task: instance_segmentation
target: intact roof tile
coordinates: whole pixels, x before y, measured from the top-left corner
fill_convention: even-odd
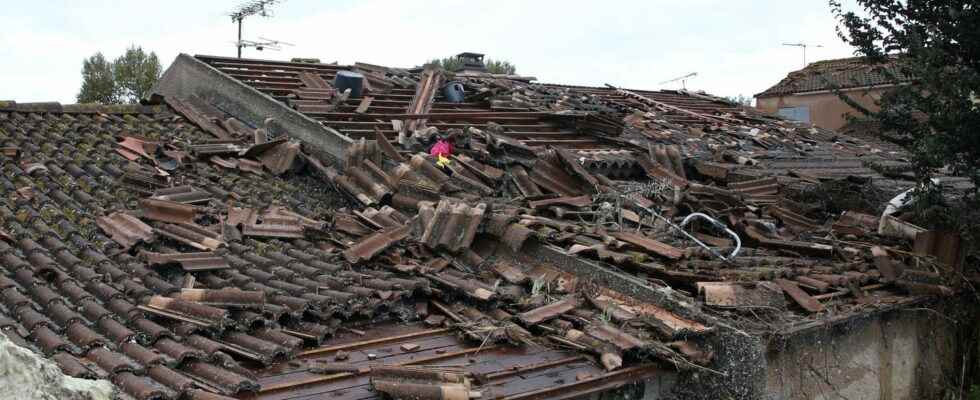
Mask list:
[[[141,316],[133,303],[139,304],[143,297],[156,293],[166,294],[178,289],[153,270],[137,265],[131,269],[142,280],[141,284],[127,276],[105,253],[114,253],[118,247],[91,225],[75,224],[79,217],[100,216],[108,209],[138,198],[118,188],[107,189],[118,185],[116,178],[125,175],[119,161],[90,163],[91,159],[112,160],[119,155],[110,154],[114,144],[115,124],[126,124],[133,133],[155,130],[172,123],[170,133],[180,136],[186,134],[186,126],[171,114],[167,118],[149,118],[156,127],[144,129],[134,125],[146,122],[147,118],[112,118],[77,116],[75,125],[44,124],[46,128],[64,138],[65,144],[76,139],[79,147],[63,147],[66,152],[73,151],[76,162],[62,163],[63,156],[47,161],[48,170],[29,175],[13,166],[18,185],[11,183],[9,191],[27,186],[40,187],[43,191],[35,191],[34,204],[21,203],[16,207],[28,223],[14,225],[23,255],[5,250],[7,271],[2,280],[18,286],[22,285],[7,277],[18,277],[29,290],[27,295],[5,284],[5,306],[18,306],[19,326],[30,326],[33,339],[49,354],[64,350],[80,354],[85,350],[129,394],[138,398],[155,396],[164,385],[153,382],[153,376],[179,390],[188,390],[188,380],[178,380],[171,374],[153,372],[146,378],[125,375],[131,370],[141,373],[149,365],[185,363],[204,355],[182,346],[170,328]],[[47,154],[42,146],[34,146],[31,140],[41,140],[48,137],[24,134],[20,127],[7,126],[7,130],[17,133],[17,140],[26,141],[21,146],[39,154]],[[16,111],[5,115],[27,116],[18,120],[36,123],[73,117],[68,115],[25,113]],[[66,356],[59,355],[63,367],[74,376],[93,376]],[[55,273],[75,279],[55,279],[58,285],[50,285],[34,277],[33,271],[47,278],[55,265],[68,271]],[[51,222],[44,213],[59,209],[59,205],[76,211],[74,215]],[[57,227],[57,233],[68,239],[59,239],[57,235],[24,236],[25,228],[51,232],[46,226]],[[91,133],[107,129],[114,134],[63,134],[59,129],[80,129]],[[137,336],[141,344],[168,350],[168,357],[130,341]],[[70,301],[85,313],[79,314],[65,306],[62,301]],[[33,308],[44,309],[60,323],[55,323]],[[105,347],[121,343],[123,353],[114,352]],[[72,178],[81,183],[81,188],[66,187]],[[39,300],[38,306],[23,306],[32,298]],[[250,387],[248,383],[234,382],[235,387]],[[191,201],[206,201],[210,194]],[[98,241],[83,240],[80,233]],[[213,192],[224,190],[209,184]],[[14,220],[4,218],[6,226]],[[170,391],[165,397],[176,397]],[[151,110],[167,112],[159,107]],[[41,237],[40,243],[30,239]],[[123,260],[129,256],[120,255],[118,259]],[[311,205],[318,206],[323,199]]]

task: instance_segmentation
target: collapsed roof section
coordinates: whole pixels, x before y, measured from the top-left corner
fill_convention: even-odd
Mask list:
[[[426,139],[436,131],[477,129],[517,142],[533,151],[550,146],[575,151],[589,170],[613,177],[639,177],[651,172],[636,160],[656,158],[652,144],[676,144],[683,155],[697,157],[702,170],[714,169],[718,173],[753,180],[776,168],[785,174],[812,177],[841,177],[851,175],[882,177],[867,166],[872,163],[886,167],[904,166],[900,150],[886,144],[854,138],[761,114],[708,95],[683,91],[647,91],[532,83],[534,78],[483,73],[447,74],[424,70],[411,71],[362,63],[352,65],[282,62],[276,61],[181,55],[157,87],[157,92],[178,98],[197,97],[235,115],[253,127],[285,124],[310,146],[311,152],[329,155],[328,162],[345,160],[344,151],[361,138],[372,142],[379,134],[405,152],[416,137]],[[353,71],[363,75],[363,93],[357,98],[332,87],[338,71]],[[465,95],[460,101],[451,101],[442,90],[450,80],[463,86]],[[272,111],[260,113],[234,105],[251,99]],[[317,121],[325,130],[308,124]]]
[[[454,393],[462,397],[515,398],[577,397],[670,371],[744,367],[717,360],[709,342],[735,324],[754,334],[773,334],[771,325],[752,318],[760,314],[778,319],[777,334],[808,328],[954,291],[962,281],[942,271],[959,268],[962,253],[954,237],[922,230],[890,214],[880,218],[868,168],[837,168],[836,159],[899,163],[899,155],[867,143],[739,110],[703,95],[530,84],[523,78],[479,74],[455,78],[471,96],[462,103],[440,102],[440,71],[409,72],[358,65],[371,87],[358,102],[328,87],[329,75],[282,63],[223,59],[227,69],[182,54],[161,83],[156,106],[120,107],[2,104],[0,118],[3,165],[0,242],[1,328],[16,342],[53,358],[69,375],[108,378],[134,398],[294,397],[327,394],[341,398],[411,395],[390,382],[408,380],[416,394]],[[447,164],[420,150],[432,130],[452,133],[457,145]],[[828,191],[863,194],[840,213],[807,196]],[[552,140],[522,136],[521,125],[555,128]],[[404,111],[369,112],[385,94]],[[263,86],[274,71],[289,91],[278,94]],[[368,126],[373,135],[353,138],[352,121]],[[259,75],[251,82],[230,73]]]
[[[623,360],[657,344],[648,336],[598,324],[556,341],[573,344],[570,350],[546,341],[536,329],[573,310],[583,319],[598,316],[595,304],[628,304],[660,298],[656,292],[638,280],[611,272],[594,283],[614,282],[631,294],[584,285],[553,265],[532,266],[526,259],[484,248],[476,253],[487,217],[482,206],[469,207],[450,200],[433,209],[427,219],[411,218],[390,206],[338,211],[342,199],[325,183],[317,160],[289,150],[293,143],[260,135],[234,136],[239,120],[226,115],[219,130],[207,130],[167,105],[110,107],[4,103],[0,115],[3,168],[0,237],[0,329],[12,341],[52,359],[70,376],[109,379],[127,396],[139,399],[215,399],[256,394],[272,398],[297,389],[329,391],[330,385],[357,385],[379,362],[394,367],[463,362],[488,377],[473,384],[475,391],[502,396],[542,395],[552,386],[557,393],[589,394],[641,379],[661,367],[648,362],[621,368]],[[606,269],[551,248],[537,247],[529,253],[593,273]],[[507,217],[493,217],[496,234],[528,237],[531,231]],[[333,338],[338,329],[354,332],[368,331],[379,339],[351,345]],[[687,356],[664,347],[660,356],[680,363]],[[373,320],[409,320],[413,325],[387,328]],[[528,384],[522,375],[562,376]],[[485,256],[513,260],[483,268]],[[500,273],[514,282],[496,283],[490,274]],[[533,281],[539,281],[535,300],[527,301]],[[340,367],[351,374],[324,380]],[[694,349],[679,336],[677,346]],[[515,348],[510,343],[545,347]],[[510,239],[517,250],[524,242]]]

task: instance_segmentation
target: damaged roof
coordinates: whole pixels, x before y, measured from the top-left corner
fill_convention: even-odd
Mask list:
[[[835,89],[841,89],[862,88],[887,85],[893,85],[911,82],[915,78],[904,73],[898,64],[898,57],[891,57],[887,62],[879,64],[870,64],[865,57],[851,57],[839,59],[824,60],[811,63],[804,68],[790,73],[778,83],[762,92],[755,95],[757,97],[766,97],[782,95],[824,91]]]
[[[895,194],[875,185],[885,177],[845,162],[901,163],[902,154],[868,142],[750,112],[701,94],[530,84],[523,77],[457,76],[474,95],[463,103],[440,104],[437,72],[414,73],[359,63],[372,88],[356,104],[330,90],[329,79],[340,66],[199,57],[211,65],[346,134],[368,130],[346,149],[343,163],[317,158],[307,144],[287,134],[276,136],[207,96],[153,98],[145,106],[85,106],[4,103],[0,109],[0,145],[4,147],[0,236],[0,329],[12,340],[54,360],[70,376],[108,379],[135,399],[248,398],[419,396],[453,393],[461,398],[551,398],[583,396],[653,376],[657,371],[697,371],[714,366],[716,350],[702,340],[733,324],[754,334],[776,334],[819,325],[833,318],[957,291],[963,282],[940,271],[959,268],[962,258],[956,237],[921,229],[890,213],[882,218],[875,208]],[[452,129],[455,146],[447,164],[426,153],[423,143]],[[840,211],[814,199],[831,192],[862,194]],[[516,132],[532,127],[559,139],[534,139]],[[751,317],[760,313],[779,321],[776,333]]]
[[[318,218],[329,217],[342,202],[323,176],[307,173],[275,177],[273,168],[232,168],[214,158],[247,161],[249,143],[239,140],[239,152],[201,154],[193,151],[197,144],[219,140],[167,106],[95,107],[85,109],[19,104],[0,109],[0,132],[5,146],[24,150],[4,159],[2,248],[3,332],[19,344],[51,357],[69,376],[109,379],[132,398],[211,398],[259,394],[283,389],[262,366],[280,365],[311,348],[316,349],[349,321],[361,324],[369,318],[390,319],[397,315],[426,321],[463,347],[454,330],[447,331],[443,324],[483,324],[468,336],[490,328],[497,343],[512,331],[530,341],[534,335],[510,321],[503,309],[491,318],[472,306],[429,304],[428,299],[453,299],[454,293],[479,301],[495,300],[502,296],[492,284],[458,272],[451,264],[474,265],[480,257],[469,249],[483,219],[482,208],[456,204],[434,213],[426,230],[434,239],[424,243],[436,250],[471,254],[458,260],[407,255],[401,264],[383,250],[405,238],[407,231],[376,251],[363,254],[355,273],[341,253],[358,248],[354,241],[413,222],[390,207],[348,213],[364,230],[334,231]],[[542,374],[559,367],[573,378],[548,378],[552,385],[564,381],[580,394],[637,377],[652,366],[608,372],[578,352],[557,351],[524,355],[539,363],[525,368]],[[528,350],[476,345],[482,356],[493,360],[483,390],[511,395],[536,391],[542,387],[509,380],[518,375],[501,361]],[[131,147],[136,136],[140,156],[134,160],[115,150]],[[452,231],[459,214],[472,220],[459,236]],[[507,227],[520,225],[507,220],[497,223],[503,232],[519,232]],[[518,286],[508,287],[507,298],[520,298]],[[391,261],[383,264],[362,262],[379,256]],[[282,234],[287,227],[295,227],[298,236]],[[573,369],[554,360],[572,362]]]
[[[431,134],[410,124],[424,117],[423,126],[445,131],[452,129],[467,130],[474,134],[490,133],[526,146],[529,151],[550,146],[574,151],[588,169],[610,177],[635,178],[646,173],[633,155],[650,151],[646,143],[677,144],[682,153],[700,158],[726,158],[731,170],[743,171],[751,176],[773,168],[825,177],[841,177],[849,175],[882,176],[866,165],[871,161],[890,167],[907,165],[901,152],[883,143],[857,138],[759,113],[710,95],[685,91],[651,91],[536,83],[530,77],[483,74],[450,75],[433,84],[450,79],[462,83],[468,95],[462,103],[449,102],[440,90],[423,93],[429,98],[425,114],[413,115],[412,107],[418,85],[435,76],[361,63],[350,65],[300,63],[229,58],[198,55],[198,59],[234,79],[260,91],[354,140],[375,138],[380,134],[393,143],[400,143],[417,136]],[[344,96],[331,87],[337,71],[350,70],[365,74],[365,94],[359,98]],[[306,97],[310,85],[329,87],[318,97]],[[725,151],[740,153],[737,158]]]

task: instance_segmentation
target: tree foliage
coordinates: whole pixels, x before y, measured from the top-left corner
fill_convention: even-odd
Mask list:
[[[499,60],[488,59],[485,63],[489,73],[502,74],[512,75],[516,74],[516,66],[507,61]]]
[[[77,96],[78,103],[93,103],[110,104],[118,102],[117,92],[113,75],[112,67],[112,63],[106,60],[100,51],[83,61],[82,75],[83,81],[80,91]]]
[[[80,103],[99,103],[103,104],[134,103],[138,102],[140,98],[146,97],[162,73],[162,67],[157,56],[154,52],[146,53],[140,46],[130,46],[123,55],[110,62],[99,52],[83,61],[82,76],[82,85],[76,100]]]
[[[747,96],[740,94],[736,96],[726,96],[725,99],[730,102],[737,105],[746,106],[752,106],[753,99],[751,96]]]
[[[496,74],[506,74],[511,75],[516,74],[516,66],[507,61],[488,59],[487,58],[484,63],[489,73]],[[445,58],[429,60],[426,64],[433,64],[439,66],[448,71],[455,71],[463,67],[463,62],[455,57],[447,57]]]
[[[148,95],[152,87],[161,76],[162,68],[157,56],[154,52],[146,53],[140,46],[130,46],[125,53],[113,62],[113,74],[116,84],[120,100],[130,103],[135,103]]]
[[[855,0],[861,11],[848,10],[837,0],[830,0],[831,7],[839,23],[838,34],[844,41],[857,49],[856,53],[885,75],[895,75],[892,70],[880,67],[888,62],[895,63],[902,75],[914,77],[913,84],[899,86],[886,92],[878,103],[880,111],[855,107],[869,118],[878,123],[889,138],[905,146],[912,155],[913,170],[920,184],[918,197],[935,203],[944,197],[924,192],[937,190],[929,179],[942,171],[971,179],[975,185],[980,185],[980,108],[977,97],[980,92],[980,22],[980,8],[974,0]],[[966,192],[965,204],[975,203],[977,191]]]

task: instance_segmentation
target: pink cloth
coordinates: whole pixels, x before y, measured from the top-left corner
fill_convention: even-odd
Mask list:
[[[430,150],[430,155],[434,156],[438,156],[449,157],[452,153],[452,146],[449,142],[440,139],[437,142]]]

